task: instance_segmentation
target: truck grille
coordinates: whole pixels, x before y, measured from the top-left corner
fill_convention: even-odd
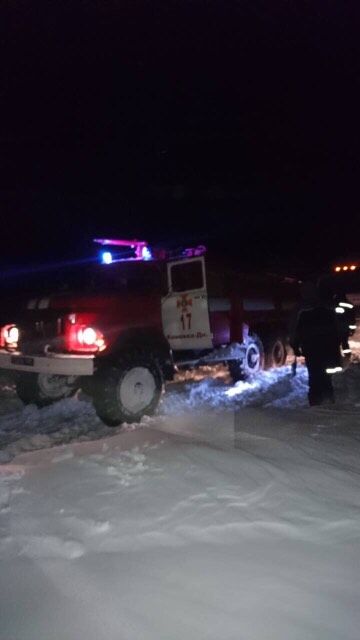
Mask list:
[[[63,344],[62,329],[62,322],[61,318],[48,317],[46,318],[30,318],[20,324],[20,329],[19,350],[26,354],[30,354],[39,355],[44,353],[46,349],[53,351],[60,351]]]

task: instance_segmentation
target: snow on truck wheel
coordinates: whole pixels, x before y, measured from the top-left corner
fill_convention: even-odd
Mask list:
[[[258,336],[253,335],[246,340],[241,346],[243,351],[242,358],[238,360],[229,360],[229,370],[234,382],[245,379],[257,373],[263,369],[264,365],[264,350],[262,342]]]
[[[284,365],[286,361],[287,353],[285,341],[283,337],[274,335],[270,337],[266,340],[264,340],[265,360],[265,368],[274,368],[279,367]]]
[[[18,373],[16,381],[16,388],[17,394],[24,404],[34,404],[39,407],[43,407],[64,398],[72,396],[75,392],[77,388],[75,383],[77,379],[73,376],[69,377],[60,375],[51,375],[39,373]]]
[[[130,354],[122,356],[114,366],[108,366],[104,368],[97,374],[94,387],[93,400],[96,413],[105,424],[113,427],[125,422],[131,423],[140,421],[143,416],[153,414],[157,407],[163,391],[163,377],[161,369],[154,358],[145,354]]]

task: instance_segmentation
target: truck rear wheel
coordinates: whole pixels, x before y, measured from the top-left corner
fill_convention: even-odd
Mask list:
[[[273,336],[264,342],[265,354],[265,364],[266,368],[275,368],[283,366],[285,364],[287,355],[286,347],[284,339],[280,336]]]
[[[251,335],[246,341],[243,346],[244,353],[242,359],[229,361],[229,370],[234,382],[241,380],[243,380],[256,374],[264,368],[264,349],[261,341],[259,337],[255,335]]]
[[[93,397],[94,406],[97,414],[106,425],[113,427],[125,422],[131,423],[140,421],[143,416],[153,414],[157,407],[160,400],[163,388],[163,377],[160,367],[154,358],[146,354],[129,354],[121,357],[115,366],[109,366],[101,370],[97,375],[95,381]]]
[[[24,404],[35,404],[39,407],[43,407],[64,398],[69,397],[76,392],[75,377],[70,377],[58,375],[53,375],[37,373],[19,373],[16,382],[16,388],[17,394]]]

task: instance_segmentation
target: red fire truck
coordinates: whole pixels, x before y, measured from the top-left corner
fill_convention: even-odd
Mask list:
[[[85,269],[78,268],[67,282],[65,277],[61,285],[26,299],[26,304],[1,328],[0,347],[0,368],[14,372],[18,395],[25,402],[42,406],[67,396],[82,388],[92,396],[96,412],[105,423],[112,426],[137,420],[156,409],[166,380],[172,380],[176,368],[221,362],[227,362],[234,380],[253,375],[265,367],[282,366],[285,361],[289,315],[294,308],[298,297],[298,284],[296,280],[270,275],[246,274],[234,266],[212,258],[203,246],[177,251],[151,250],[146,242],[122,240],[96,239],[101,246],[101,263]]]

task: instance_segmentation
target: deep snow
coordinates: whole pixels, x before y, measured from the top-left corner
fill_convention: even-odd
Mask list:
[[[263,373],[255,381],[230,386],[220,369],[212,379],[182,381],[169,386],[158,415],[120,431],[103,427],[86,398],[74,398],[40,411],[33,407],[21,408],[11,386],[2,385],[0,408],[0,434],[4,464],[0,465],[0,640],[136,640],[336,640],[359,640],[360,616],[358,601],[360,581],[360,396],[359,367],[354,366],[335,380],[339,403],[328,411],[306,407],[306,369],[300,366],[297,377],[291,377],[289,368]]]
[[[227,370],[223,366],[205,367],[192,373],[179,375],[175,384],[169,384],[158,411],[159,417],[167,417],[212,408],[218,412],[233,411],[239,406],[278,404],[297,407],[306,404],[307,373],[305,367],[299,367],[297,377],[292,377],[290,367],[285,367],[279,370],[263,372],[251,382],[241,382],[231,386]],[[89,399],[81,393],[76,399],[67,399],[40,410],[33,405],[23,407],[21,401],[17,399],[14,388],[11,384],[3,379],[3,385],[0,379],[0,461],[6,462],[19,452],[43,448],[76,440],[89,440],[113,435],[118,432],[135,428],[140,425],[125,425],[118,429],[106,427],[97,417]],[[155,423],[158,418],[145,418],[143,424]]]

